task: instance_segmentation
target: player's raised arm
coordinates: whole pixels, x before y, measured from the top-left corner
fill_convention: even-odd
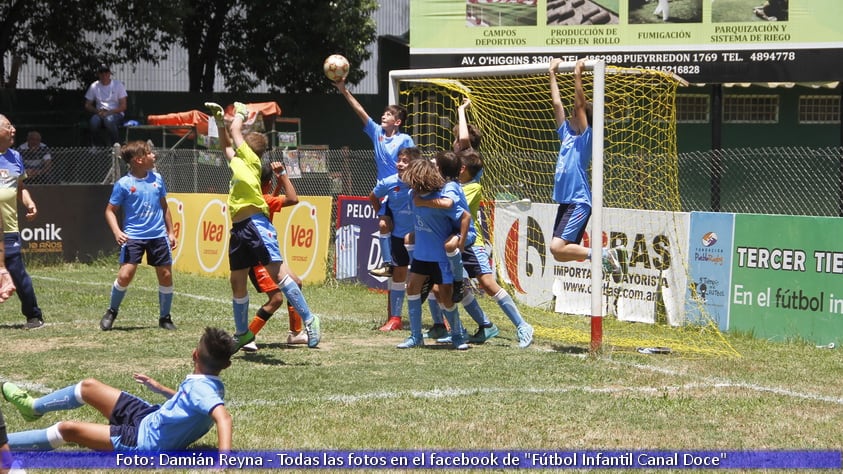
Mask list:
[[[575,92],[574,111],[571,120],[572,129],[578,134],[582,134],[588,126],[588,117],[587,113],[588,101],[585,95],[582,82],[582,74],[584,67],[585,60],[581,59],[576,62],[574,69],[574,84]]]
[[[334,85],[343,96],[361,120],[364,125],[367,123],[370,117],[362,106],[347,88],[345,78],[343,78],[333,83]]]
[[[234,156],[234,150],[224,118],[224,110],[221,105],[213,102],[205,102],[205,106],[209,111],[216,123],[218,131],[221,151],[222,150],[227,161],[231,161]]]
[[[272,162],[271,166],[278,181],[278,184],[273,192],[276,197],[279,193],[281,188],[283,187],[285,195],[282,207],[286,207],[295,205],[299,202],[296,189],[289,177],[284,162]]]
[[[562,103],[560,95],[556,76],[558,67],[562,61],[558,58],[553,58],[550,63],[549,68],[549,80],[551,96],[555,119],[557,128],[561,126],[565,121],[567,119],[564,106]]]
[[[471,105],[471,100],[466,97],[458,108],[458,138],[459,150],[464,150],[471,148],[471,144],[466,114],[466,109]]]

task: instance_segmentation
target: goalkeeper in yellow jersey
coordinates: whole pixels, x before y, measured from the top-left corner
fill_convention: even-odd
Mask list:
[[[593,135],[592,128],[592,106],[585,96],[582,81],[584,59],[578,60],[574,68],[574,104],[572,116],[568,118],[559,93],[556,75],[561,60],[554,57],[549,66],[550,88],[556,126],[561,145],[556,164],[553,198],[559,205],[554,225],[553,237],[550,244],[550,251],[556,261],[563,262],[591,259],[592,250],[580,245],[592,210],[592,195],[586,171],[591,163]],[[616,248],[603,248],[602,255],[604,271],[611,273],[615,281],[619,282],[623,275]]]

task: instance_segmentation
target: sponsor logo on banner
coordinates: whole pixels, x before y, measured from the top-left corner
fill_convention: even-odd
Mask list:
[[[776,340],[785,340],[798,337],[824,345],[831,343],[839,344],[843,330],[843,293],[840,289],[840,279],[843,274],[843,245],[840,240],[843,224],[840,218],[800,216],[736,214],[734,220],[734,239],[732,248],[729,321],[729,329],[751,332],[756,336]]]
[[[282,248],[284,258],[290,268],[301,278],[306,278],[311,272],[315,263],[315,249],[320,237],[317,217],[318,213],[316,207],[306,201],[300,201],[289,214],[285,227],[286,233]]]
[[[173,230],[177,244],[172,253],[172,257],[174,265],[178,260],[179,256],[181,255],[184,242],[184,228],[185,224],[184,207],[183,202],[172,197],[167,197],[168,208],[171,214]]]
[[[370,275],[368,271],[380,265],[382,259],[380,249],[378,222],[377,214],[369,201],[368,197],[348,196],[339,196],[337,200],[337,238],[335,243],[336,253],[336,279],[343,279],[354,278],[371,288],[385,289],[387,278],[377,278]]]
[[[227,258],[227,252],[229,228],[229,219],[227,213],[227,204],[219,199],[210,199],[200,213],[197,224],[195,246],[199,265],[206,272],[212,273],[220,269],[221,265]]]
[[[729,329],[729,290],[731,278],[731,253],[734,224],[734,213],[716,213],[696,212],[691,213],[689,239],[689,269],[690,279],[688,287],[685,313],[688,321],[698,324],[706,324],[710,320],[714,321],[722,332]]]
[[[21,227],[20,232],[21,240],[27,244],[24,248],[28,252],[42,254],[51,254],[55,253],[60,254],[63,252],[63,240],[61,234],[62,228],[55,223],[50,222],[38,227]]]
[[[681,243],[687,242],[688,215],[682,213],[654,212],[606,208],[603,214],[605,232],[601,239],[605,246],[622,248],[628,273],[620,283],[616,283],[606,274],[602,283],[605,313],[615,313],[619,319],[655,323],[657,302],[662,301],[670,324],[682,323],[687,277],[681,264],[677,266],[672,262],[684,262],[680,251]],[[559,263],[554,260],[549,250],[553,224],[558,206],[554,204],[510,203],[497,202],[495,210],[495,242],[497,254],[505,256],[501,267],[502,279],[516,287],[516,296],[520,301],[533,306],[545,305],[555,299],[555,310],[562,313],[591,315],[591,263],[587,261]],[[582,245],[590,246],[590,224]]]
[[[496,202],[494,210],[494,236],[495,254],[504,256],[500,266],[502,280],[514,286],[516,298],[531,306],[547,305],[553,298],[552,288],[554,265],[548,249],[549,239],[552,234],[552,225],[555,217],[556,207],[551,205],[535,204],[520,202]]]

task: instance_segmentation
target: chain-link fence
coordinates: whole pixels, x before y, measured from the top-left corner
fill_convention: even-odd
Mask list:
[[[376,174],[372,151],[331,150],[319,152],[320,156],[312,163],[301,160],[301,165],[291,175],[298,194],[315,196],[356,195],[368,195],[375,183]],[[27,162],[28,184],[111,184],[128,172],[126,163],[115,154],[113,148],[87,147],[70,148],[50,148],[50,164]],[[171,149],[155,148],[157,171],[162,174],[170,192],[191,193],[227,193],[231,174],[221,151],[200,149]],[[265,154],[264,160],[281,161],[286,153],[277,148]]]
[[[774,148],[744,148],[679,154],[680,193],[683,211],[712,211],[742,213],[823,216],[843,216],[843,148],[778,147]]]
[[[776,148],[730,149],[717,151],[684,153],[679,155],[679,181],[683,211],[715,211],[745,213],[828,216],[843,216],[843,148],[782,147]],[[315,196],[368,195],[375,183],[376,172],[371,150],[342,150],[321,150],[315,162],[307,162],[301,153],[293,182],[299,194]],[[170,149],[156,148],[157,169],[164,177],[170,192],[227,193],[231,173],[220,151],[192,149]],[[51,148],[52,163],[45,174],[42,169],[29,180],[30,184],[110,184],[127,172],[126,164],[113,155],[112,148]],[[486,183],[485,196],[520,195],[517,189],[530,188],[529,183],[508,183],[501,189],[493,189]],[[284,158],[284,152],[277,148],[267,153],[265,159],[279,161]],[[529,196],[536,202],[549,201],[550,196]]]

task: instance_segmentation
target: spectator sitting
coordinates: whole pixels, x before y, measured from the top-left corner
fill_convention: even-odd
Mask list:
[[[26,182],[29,184],[50,184],[56,182],[52,173],[52,158],[48,146],[41,141],[42,139],[41,135],[38,131],[32,130],[27,135],[26,142],[22,143],[18,149],[23,159],[27,178]]]
[[[123,84],[118,80],[112,78],[110,68],[107,64],[100,64],[98,68],[98,80],[92,83],[85,95],[85,109],[92,114],[90,121],[93,145],[111,146],[120,142],[118,128],[122,123],[127,106],[127,93]],[[97,143],[101,128],[106,129],[110,141],[106,143]]]

